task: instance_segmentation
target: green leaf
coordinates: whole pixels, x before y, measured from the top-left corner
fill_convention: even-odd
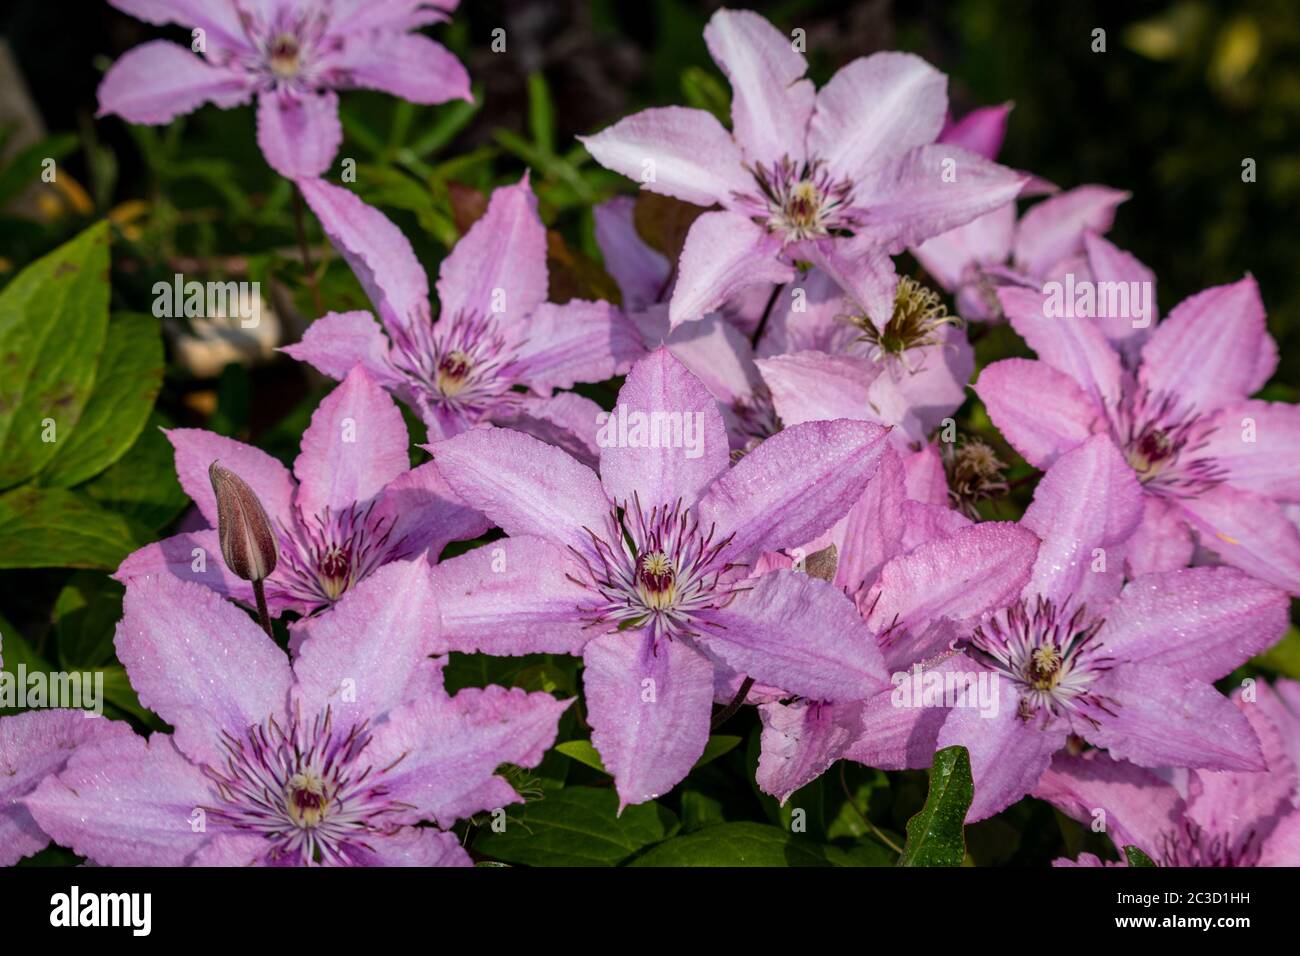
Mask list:
[[[973,784],[968,753],[965,747],[953,746],[936,752],[930,774],[930,788],[925,805],[906,825],[907,839],[898,862],[899,866],[961,866],[965,857],[964,820],[973,798]]]
[[[554,749],[580,763],[604,773],[609,773],[605,768],[598,752],[589,740],[580,740],[567,741],[556,745]],[[724,735],[718,735],[710,738],[701,757],[695,763],[694,768],[702,767],[735,748],[741,741],[740,737]]]
[[[1155,867],[1156,865],[1152,859],[1139,848],[1132,845],[1124,847],[1124,852],[1130,866],[1133,867]]]
[[[750,866],[755,867],[818,866],[822,867],[832,865],[826,854],[826,848],[788,833],[776,827],[752,822],[732,822],[710,827],[663,842],[647,851],[630,864],[637,867],[656,866]]]
[[[692,66],[683,71],[680,82],[683,95],[689,106],[710,112],[725,126],[730,125],[730,97],[727,90],[715,75],[697,66]]]
[[[41,178],[45,168],[43,164],[46,159],[60,160],[76,149],[77,141],[75,134],[65,133],[43,139],[19,151],[0,171],[0,207],[5,206],[28,186]]]
[[[555,123],[553,103],[545,76],[539,71],[530,72],[527,78],[529,105],[529,117],[530,131],[533,142],[544,154],[553,155],[555,151]]]
[[[1252,663],[1291,678],[1300,680],[1300,629],[1293,624],[1282,639],[1270,649],[1253,659]]]
[[[7,488],[34,476],[58,454],[77,423],[92,393],[99,354],[103,348],[108,322],[109,231],[107,223],[101,223],[23,269],[0,294],[0,488]],[[53,420],[53,441],[47,441],[47,420]]]
[[[570,787],[547,793],[543,799],[508,809],[503,832],[494,832],[489,825],[480,830],[473,844],[473,850],[507,862],[539,866],[614,866],[646,847],[672,836],[680,827],[676,816],[661,804],[650,802],[628,807],[617,816],[618,797],[613,790],[584,787]]]
[[[0,496],[0,568],[26,568],[57,567],[114,570],[125,556],[143,544],[132,525],[123,516],[104,509],[82,494],[68,489],[19,488]]]
[[[95,572],[75,572],[57,596],[52,613],[60,662],[65,669],[76,670],[100,665],[112,660],[116,624],[122,617],[123,586],[111,578]]]
[[[28,672],[47,672],[51,669],[48,664],[7,619],[0,615],[0,670],[16,676],[20,665]],[[0,716],[10,715],[18,712],[17,708],[0,707]]]
[[[173,449],[161,430],[171,423],[155,410],[136,441],[120,460],[80,489],[98,504],[120,514],[148,531],[157,532],[164,528],[186,508],[190,500],[181,487],[176,475]]]
[[[161,388],[163,373],[163,349],[158,320],[149,315],[126,313],[112,317],[95,375],[95,387],[76,425],[60,434],[61,451],[41,475],[41,484],[69,488],[91,478],[121,458],[139,437]]]

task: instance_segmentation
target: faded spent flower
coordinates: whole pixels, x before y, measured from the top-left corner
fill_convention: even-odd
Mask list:
[[[569,704],[550,695],[492,686],[448,695],[441,684],[442,659],[431,659],[429,622],[434,615],[426,560],[387,565],[345,596],[332,612],[306,621],[300,652],[294,664],[246,614],[209,589],[165,575],[128,581],[115,647],[142,702],[176,729],[173,734],[114,734],[79,746],[63,768],[21,801],[44,832],[100,866],[382,865],[387,866],[469,866],[472,862],[449,827],[458,819],[523,800],[496,770],[503,764],[535,767],[555,739],[559,717]]]

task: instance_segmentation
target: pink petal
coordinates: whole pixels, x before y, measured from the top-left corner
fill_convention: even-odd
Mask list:
[[[923,60],[908,53],[882,52],[854,60],[839,70],[817,94],[815,110],[809,126],[808,154],[823,159],[835,173],[858,181],[866,171],[914,147],[932,143],[942,130],[947,109],[946,77]]]
[[[628,117],[592,136],[578,137],[598,163],[639,183],[646,189],[701,206],[730,203],[734,193],[747,193],[755,191],[754,179],[743,169],[744,159],[738,146],[714,116],[706,111],[679,107],[665,107],[645,110]]]
[[[1052,756],[1066,744],[1067,728],[1058,724],[1043,729],[1023,721],[1019,715],[1019,696],[1009,681],[1002,681],[999,707],[996,715],[987,717],[974,707],[955,707],[950,709],[938,739],[939,748],[962,744],[968,749],[974,781],[974,798],[965,820],[970,823],[992,816],[1033,791],[1052,762]]]
[[[210,102],[224,109],[246,104],[253,96],[252,77],[244,72],[213,65],[182,47],[168,41],[154,40],[128,51],[110,69],[98,87],[99,115],[116,114],[133,123],[160,125]]]
[[[593,207],[595,238],[603,256],[605,269],[614,278],[620,289],[624,308],[629,310],[642,309],[661,299],[672,266],[667,259],[644,242],[636,231],[634,217],[635,199],[619,195]]]
[[[361,865],[389,867],[473,867],[473,860],[463,847],[455,833],[440,831],[432,828],[402,827],[392,833],[379,835],[371,835],[366,841],[371,851],[360,858]]]
[[[112,6],[138,19],[157,26],[173,24],[188,28],[199,27],[206,31],[209,48],[215,51],[214,43],[226,50],[251,52],[251,47],[236,4],[230,3],[213,3],[209,0],[109,0]]]
[[[609,515],[609,503],[597,475],[564,452],[525,434],[486,426],[472,430],[429,446],[445,479],[467,504],[478,510],[512,536],[536,535],[560,544],[586,549],[587,539],[584,527],[600,533]]]
[[[1249,276],[1233,284],[1213,287],[1184,300],[1159,324],[1142,350],[1141,383],[1156,394],[1164,392],[1174,396],[1186,410],[1209,411],[1250,396],[1270,378],[1277,363],[1277,345],[1266,330],[1264,306],[1254,277]]]
[[[1005,138],[1009,114],[1013,106],[1012,102],[999,105],[974,109],[964,115],[960,120],[947,123],[939,138],[938,142],[958,145],[990,160],[995,159],[1001,148]]]
[[[850,701],[864,699],[888,684],[884,663],[878,646],[853,605],[835,585],[794,571],[774,571],[745,583],[751,586],[725,607],[700,613],[703,626],[697,642],[702,650],[734,670],[765,683],[814,700]]]
[[[20,801],[34,790],[48,776],[61,772],[77,748],[113,738],[134,735],[126,723],[104,719],[80,710],[54,709],[26,711],[0,719],[0,866],[12,866],[21,859],[40,851],[49,843],[49,838],[37,825],[28,810]]]
[[[254,597],[250,583],[234,575],[224,564],[217,529],[205,529],[198,531],[181,533],[146,546],[125,558],[112,577],[124,583],[134,578],[167,574],[179,580],[198,583],[224,596],[249,606],[253,605]],[[268,604],[274,617],[287,608],[283,603],[273,601],[275,574],[268,579]],[[197,571],[194,565],[201,559],[201,565]]]
[[[737,400],[754,403],[756,393],[763,388],[763,381],[754,363],[753,350],[748,337],[733,323],[717,312],[697,322],[684,324],[667,335],[664,341],[670,352],[697,378],[701,381],[722,407],[725,417]]]
[[[347,49],[338,64],[346,71],[349,85],[383,91],[408,101],[421,104],[438,104],[458,99],[472,102],[469,76],[460,61],[443,46],[427,37],[416,33],[383,36],[382,43],[355,44]]]
[[[1183,803],[1174,787],[1149,771],[1131,763],[1115,760],[1103,752],[1095,751],[1081,757],[1062,754],[1057,756],[1034,790],[1035,796],[1051,803],[1068,816],[1088,826],[1093,826],[1098,809],[1105,812],[1102,819],[1113,844],[1119,849],[1133,844],[1159,860],[1163,840],[1182,825]]]
[[[365,506],[392,480],[409,470],[408,436],[402,415],[392,398],[358,365],[319,405],[301,439],[302,449],[293,467],[299,484],[296,503],[303,518],[345,511],[355,505]]]
[[[638,331],[617,307],[603,301],[585,301],[574,299],[563,305],[542,302],[526,320],[526,339],[519,352],[518,380],[540,394],[547,395],[555,388],[569,388],[578,383],[598,382],[626,372],[645,351]]]
[[[399,330],[415,322],[426,321],[429,314],[429,292],[427,278],[409,242],[397,226],[378,210],[368,205],[350,191],[321,180],[304,180],[297,184],[331,242],[348,263],[375,307],[382,322],[391,330]],[[365,329],[368,355],[378,346],[373,332]],[[346,330],[350,335],[359,337],[363,333],[352,321]]]
[[[376,769],[389,768],[381,775],[388,800],[412,805],[411,821],[431,818],[447,829],[457,820],[519,800],[517,794],[495,771],[503,764],[534,768],[555,740],[560,716],[572,701],[560,701],[545,692],[527,693],[521,688],[490,687],[465,689],[451,698],[429,698],[410,704],[376,729],[363,759]]]
[[[362,310],[344,313],[330,312],[311,322],[299,342],[281,347],[281,351],[300,361],[308,363],[325,375],[341,382],[356,364],[362,365],[377,383],[389,390],[399,390],[405,383],[394,371],[388,360],[389,341],[371,314]]]
[[[1292,501],[1300,500],[1300,407],[1290,403],[1255,401],[1245,401],[1222,408],[1215,417],[1217,428],[1196,451],[1197,457],[1211,459],[1226,472],[1226,481],[1233,486],[1270,498]]]
[[[537,212],[537,200],[526,173],[518,184],[494,189],[486,212],[457,243],[440,267],[437,288],[444,318],[461,314],[497,315],[517,325],[547,298],[546,230]]]
[[[491,528],[491,523],[481,513],[467,505],[450,487],[440,473],[435,462],[427,462],[414,469],[405,471],[384,487],[375,505],[374,518],[388,521],[388,541],[397,558],[415,557],[426,552],[431,563],[435,561],[449,542],[477,538]]]
[[[192,760],[218,766],[224,762],[223,733],[242,737],[249,728],[273,716],[283,720],[291,676],[286,656],[246,613],[202,585],[165,577],[137,578],[128,583],[115,641],[116,651],[142,704],[175,727],[174,744]]]
[[[925,624],[945,617],[957,621],[971,620],[1008,604],[1021,593],[1030,575],[1038,549],[1038,541],[1032,533],[1012,522],[986,522],[967,527],[946,538],[927,542],[909,553],[894,558],[883,565],[876,583],[864,603],[872,608],[867,624],[879,632],[892,626],[920,630]]]
[[[1113,408],[1118,404],[1123,386],[1123,373],[1118,354],[1092,319],[1050,315],[1047,296],[1036,290],[1004,286],[997,293],[1006,316],[1015,330],[1043,361],[1073,378],[1098,405]]]
[[[272,521],[291,521],[295,484],[287,468],[272,456],[252,446],[201,429],[173,429],[163,431],[174,448],[177,473],[181,486],[197,505],[210,526],[216,527],[218,519],[215,496],[207,473],[212,461],[219,461],[245,481],[258,496]]]
[[[684,322],[699,319],[721,306],[725,301],[748,287],[762,283],[779,283],[791,280],[795,274],[794,269],[777,258],[781,248],[780,239],[746,217],[733,212],[720,211],[704,213],[691,225],[679,262],[679,270],[669,307],[670,323],[674,328]]]
[[[758,353],[765,357],[775,357],[787,353],[809,350],[834,353],[854,337],[854,329],[841,318],[853,308],[839,283],[827,272],[818,267],[798,276],[781,290],[771,311],[768,323],[758,346]]]
[[[831,316],[833,320],[852,310],[855,302],[878,328],[884,328],[892,315],[899,278],[889,253],[888,242],[867,232],[853,237],[821,239],[802,243],[797,248],[797,255],[810,261],[846,293],[847,302],[842,303],[839,312]]]
[[[704,38],[712,57],[729,80],[733,90],[731,111],[734,135],[751,163],[776,164],[786,156],[798,163],[804,159],[804,140],[807,125],[813,109],[815,91],[812,82],[804,78],[807,68],[805,57],[794,49],[790,40],[763,17],[750,11],[724,10],[715,13],[704,30]]]
[[[1282,507],[1269,499],[1230,486],[1222,485],[1194,497],[1179,499],[1184,514],[1198,533],[1200,546],[1212,551],[1222,562],[1233,565],[1262,580],[1293,593],[1300,593],[1300,531],[1288,518]]]
[[[592,400],[573,392],[559,392],[551,396],[523,395],[505,412],[498,412],[492,416],[492,422],[502,427],[526,433],[546,443],[564,450],[576,460],[594,471],[598,469],[600,450],[597,439],[604,410]]]
[[[1148,767],[1202,767],[1219,770],[1257,771],[1265,769],[1256,735],[1240,711],[1208,683],[1184,677],[1179,670],[1146,664],[1115,667],[1096,680],[1091,690],[1108,698],[1109,713],[1095,713],[1096,723],[1082,724],[1076,728],[1089,742],[1108,749],[1113,757]]]
[[[214,805],[220,799],[209,779],[177,749],[169,735],[156,732],[148,741],[133,734],[115,736],[75,751],[63,773],[46,779],[25,803],[38,824],[54,841],[102,866],[184,866],[211,837],[210,833],[193,831],[191,823],[198,809]]]
[[[861,734],[859,703],[833,704],[800,700],[789,704],[765,703],[758,708],[762,724],[760,753],[755,780],[762,791],[776,797],[783,804],[796,791],[816,779],[844,755],[846,747]]]
[[[1037,468],[1047,469],[1062,455],[1085,441],[1098,426],[1100,414],[1097,404],[1072,378],[1044,362],[1021,359],[1006,359],[986,366],[974,388],[997,428],[1025,459]]]
[[[1127,584],[1117,601],[1106,611],[1106,621],[1097,636],[1109,656],[1155,664],[1178,672],[1185,677],[1211,682],[1225,677],[1245,661],[1276,643],[1286,631],[1289,607],[1288,595],[1235,569],[1224,567],[1200,567],[1149,574]]]
[[[1015,200],[1028,177],[956,146],[937,144],[919,147],[894,158],[871,171],[854,194],[854,205],[866,211],[866,220],[859,233],[893,249],[918,245],[930,238],[970,222]]]
[[[1112,225],[1117,207],[1131,197],[1130,193],[1101,186],[1088,185],[1062,192],[1034,205],[1020,220],[1013,252],[1013,260],[1017,267],[1032,276],[1046,277],[1052,268],[1067,258],[1083,253],[1084,232],[1106,233]]]
[[[584,652],[583,684],[594,745],[606,769],[613,774],[621,808],[664,795],[683,779],[703,752],[708,739],[713,693],[713,664],[685,641],[664,639],[657,643],[645,630],[603,635],[590,642]]]
[[[541,537],[521,536],[495,541],[440,563],[433,571],[431,584],[436,600],[436,612],[428,624],[438,649],[516,657],[533,653],[579,654],[596,633],[582,617],[578,608],[597,603],[600,597],[577,582],[585,578],[582,567],[567,550]]]
[[[712,394],[664,347],[636,363],[620,391],[616,407],[600,433],[602,482],[611,500],[632,509],[638,504],[647,514],[654,507],[672,507],[678,500],[693,506],[705,489],[728,468],[730,457],[726,429]],[[670,423],[679,416],[681,421],[680,432]],[[640,441],[633,428],[642,422]],[[625,416],[627,421],[626,442],[622,425]],[[662,419],[665,423],[662,428],[655,424]]]
[[[1190,530],[1181,509],[1176,505],[1153,495],[1145,495],[1142,522],[1129,540],[1125,550],[1125,560],[1129,578],[1156,572],[1173,570],[1187,566],[1192,561],[1194,548]]]
[[[928,239],[912,251],[925,270],[947,291],[954,291],[961,285],[970,266],[983,266],[1003,263],[1009,255],[1016,218],[1015,203],[1008,203],[961,226]]]
[[[1026,597],[1043,596],[1060,603],[1097,584],[1087,579],[1122,572],[1122,552],[1118,552],[1105,562],[1105,572],[1095,571],[1098,553],[1122,545],[1137,528],[1143,513],[1143,494],[1137,478],[1106,435],[1096,435],[1063,456],[1045,474],[1035,490],[1034,499],[1022,518],[1022,524],[1039,535],[1041,543]]]
[[[844,418],[881,421],[870,405],[871,384],[881,373],[882,366],[862,357],[846,355],[830,355],[823,352],[805,351],[755,361],[772,395],[775,409],[786,426],[807,422]]]
[[[828,422],[810,422],[789,427],[764,441],[711,486],[700,501],[697,512],[703,526],[714,525],[718,540],[733,535],[725,554],[734,562],[750,561],[762,551],[801,546],[829,528],[849,511],[860,495],[863,486],[875,472],[886,443],[887,430],[878,425],[842,419]]]
[[[1126,317],[1110,317],[1100,316],[1094,320],[1106,336],[1120,351],[1131,364],[1135,366],[1139,351],[1153,330],[1157,317],[1156,280],[1153,272],[1130,253],[1119,249],[1108,240],[1090,231],[1084,231],[1083,242],[1092,278],[1099,285],[1106,283],[1130,283],[1139,283],[1150,290],[1150,315],[1133,315]]]
[[[423,559],[387,564],[347,590],[328,612],[306,619],[301,626],[303,634],[294,666],[293,707],[307,723],[330,707],[337,726],[345,727],[368,720],[374,722],[409,701],[441,691],[440,668],[427,658],[436,650],[432,624],[436,619],[437,607],[429,563]]]
[[[329,168],[342,141],[342,128],[338,112],[338,96],[333,90],[292,95],[270,91],[260,93],[257,114],[257,142],[269,165],[277,172],[289,179],[313,178],[323,175]]]
[[[894,674],[892,688],[876,694],[861,704],[859,715],[860,726],[858,735],[847,748],[844,757],[871,767],[892,770],[929,768],[938,745],[938,737],[949,712],[945,707],[923,706],[901,706],[895,695],[905,695],[902,700],[911,702],[912,687],[910,683],[899,683],[900,674]],[[944,672],[962,667],[966,657],[959,655],[924,670]],[[910,681],[916,679],[912,670],[906,673]]]
[[[834,583],[852,593],[875,578],[883,564],[899,552],[904,532],[903,502],[906,496],[903,466],[898,453],[888,445],[882,453],[879,468],[839,527],[837,563]]]
[[[914,442],[922,442],[963,404],[966,398],[966,386],[975,368],[974,351],[963,332],[951,327],[940,331],[938,344],[911,349],[898,359],[884,362],[881,374],[876,377],[869,388],[869,402],[880,422],[898,427],[898,432]]]

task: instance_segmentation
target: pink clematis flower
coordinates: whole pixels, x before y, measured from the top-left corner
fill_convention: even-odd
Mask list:
[[[670,261],[639,238],[634,222],[634,201],[629,197],[616,197],[594,207],[595,234],[606,268],[620,288],[623,314],[637,327],[648,349],[664,346],[693,374],[702,381],[717,400],[734,452],[745,452],[780,429],[781,424],[773,406],[771,396],[754,362],[754,349],[743,327],[749,302],[729,302],[699,321],[670,328],[666,296],[671,276]],[[758,308],[762,309],[771,291],[756,287],[764,294]]]
[[[359,361],[379,384],[416,410],[429,428],[431,439],[449,437],[479,424],[492,423],[522,429],[594,462],[597,404],[571,392],[552,393],[580,382],[597,382],[623,372],[645,351],[635,328],[609,302],[574,300],[562,305],[547,303],[546,231],[537,211],[537,202],[526,176],[519,184],[494,190],[487,210],[441,263],[437,289],[442,311],[437,322],[432,319],[427,278],[406,238],[390,220],[346,190],[321,181],[304,181],[299,185],[332,242],[349,263],[373,302],[384,329],[366,312],[330,313],[311,323],[301,342],[282,350],[333,378],[341,378]]]
[[[1300,501],[1300,407],[1248,398],[1268,381],[1278,362],[1277,346],[1266,330],[1264,309],[1255,280],[1249,276],[1235,283],[1211,288],[1184,301],[1154,328],[1114,315],[1099,320],[1048,315],[1042,291],[1006,287],[998,293],[1012,326],[1039,355],[1039,360],[1008,359],[986,367],[975,388],[1002,434],[1032,464],[1043,469],[1092,434],[1107,435],[1143,491],[1143,520],[1125,555],[1133,574],[1182,567],[1193,559],[1194,541],[1224,562],[1294,593],[1300,593],[1300,532],[1286,519],[1285,504]],[[1091,274],[1141,275],[1137,261],[1090,244]]]
[[[176,429],[165,432],[174,448],[178,478],[212,528],[185,532],[144,547],[126,558],[113,576],[124,582],[142,575],[164,574],[199,583],[252,607],[254,603],[251,583],[234,575],[223,563],[217,528],[217,503],[207,471],[215,459],[240,476],[258,495],[278,535],[279,561],[265,582],[268,610],[275,617],[287,610],[305,615],[334,603],[345,591],[387,563],[429,554],[434,560],[449,541],[481,536],[491,525],[456,496],[431,461],[411,470],[407,429],[396,404],[359,365],[320,404],[302,438],[302,448],[291,472],[262,450],[201,429]]]
[[[749,580],[744,569],[763,553],[811,540],[849,511],[885,448],[885,428],[860,421],[819,422],[784,429],[729,467],[729,442],[714,397],[664,348],[635,364],[617,398],[627,423],[626,434],[609,435],[597,474],[559,450],[516,431],[477,429],[430,447],[451,486],[511,536],[443,563],[434,573],[440,640],[448,649],[510,655],[543,652],[581,654],[592,742],[614,777],[622,806],[664,794],[687,774],[707,744],[717,672],[730,671],[819,700],[859,700],[886,683],[881,654],[850,601],[829,583],[783,570]],[[686,442],[665,441],[679,420]]]
[[[1014,602],[1029,579],[1039,542],[1030,530],[1008,522],[975,523],[947,507],[946,494],[933,495],[892,447],[883,454],[880,468],[848,515],[826,536],[802,551],[834,545],[837,562],[831,583],[852,598],[894,677],[893,685],[857,702],[829,702],[777,693],[759,707],[763,727],[757,781],[761,789],[783,801],[842,758],[887,770],[928,768],[947,712],[943,705],[914,706],[913,680],[923,682],[931,675],[970,672],[979,667],[952,646],[985,615]]]
[[[1035,288],[1070,271],[1082,272],[1086,233],[1097,236],[1111,228],[1117,206],[1129,198],[1129,193],[1090,184],[1055,195],[1035,205],[1018,222],[1013,201],[962,226],[926,240],[911,251],[934,281],[956,298],[957,311],[965,320],[986,321],[1002,318],[995,288],[1004,285],[1018,285]],[[938,142],[962,146],[990,160],[995,159],[1004,140],[1011,104],[973,110],[959,121],[948,123]],[[1019,195],[1055,193],[1057,188],[1041,181],[1031,181]]]
[[[771,394],[775,410],[785,424],[839,417],[867,420],[896,427],[892,437],[899,447],[922,440],[965,402],[967,384],[975,368],[974,354],[957,317],[949,315],[938,294],[910,277],[899,278],[890,314],[879,323],[864,314],[827,273],[815,268],[782,291],[759,347],[758,369]]]
[[[1159,865],[1201,867],[1300,866],[1300,783],[1294,758],[1300,745],[1300,683],[1280,680],[1275,688],[1258,682],[1256,702],[1247,702],[1239,691],[1234,700],[1259,737],[1268,769],[1252,773],[1201,770],[1154,772],[1094,751],[1078,756],[1058,756],[1035,790],[1035,795],[1056,805],[1063,813],[1090,825],[1102,810],[1107,831],[1118,850],[1135,845]],[[1107,866],[1094,854],[1084,853],[1076,861],[1054,860],[1056,866]]]
[[[82,746],[132,734],[128,725],[71,709],[30,710],[0,718],[0,867],[11,866],[23,858],[37,853],[48,845],[49,838],[33,819],[22,801],[48,776],[62,770],[71,756]]]
[[[1031,791],[1072,734],[1143,767],[1171,766],[1254,772],[1265,767],[1257,739],[1245,717],[1212,684],[1277,641],[1285,633],[1289,603],[1286,594],[1233,568],[1211,566],[1141,575],[1124,585],[1121,550],[1142,519],[1142,492],[1136,477],[1107,436],[1097,434],[1062,456],[1041,480],[1021,523],[1042,540],[1031,577],[1015,603],[981,621],[962,641],[971,658],[999,678],[1001,707],[992,720],[969,708],[952,708],[939,735],[939,747],[961,744],[969,749],[976,792],[968,820],[989,817]]]
[[[300,654],[293,664],[247,615],[207,588],[165,576],[129,581],[115,647],[142,702],[176,729],[173,734],[115,736],[79,747],[59,774],[49,777],[23,803],[52,839],[101,865],[150,866],[209,865],[471,865],[470,858],[448,828],[458,819],[522,800],[496,769],[503,763],[534,767],[555,739],[559,717],[568,704],[545,694],[492,686],[447,696],[441,682],[442,660],[429,659],[428,622],[433,616],[426,561],[386,566],[346,596],[331,613],[310,620]]]
[[[706,111],[678,107],[650,108],[582,141],[597,161],[655,191],[701,206],[723,208],[703,214],[692,225],[681,256],[669,311],[671,325],[699,319],[749,285],[789,282],[798,262],[809,261],[829,271],[873,317],[888,315],[897,282],[890,256],[1002,206],[1017,195],[1027,178],[960,147],[936,144],[947,113],[946,77],[911,54],[885,52],[852,61],[818,92],[804,76],[808,64],[789,39],[756,12],[719,10],[703,33],[711,55],[733,85],[731,132]]]
[[[459,0],[397,0],[383,3],[357,0],[109,0],[116,8],[155,25],[178,24],[192,29],[194,52],[168,41],[154,40],[128,52],[109,70],[99,88],[99,115],[116,114],[133,123],[160,125],[210,102],[225,110],[257,98],[257,141],[267,162],[284,177],[319,177],[328,169],[342,140],[336,89],[357,88],[381,90],[419,104],[435,104],[470,97],[468,76],[459,61],[441,45],[413,30],[449,19]]]

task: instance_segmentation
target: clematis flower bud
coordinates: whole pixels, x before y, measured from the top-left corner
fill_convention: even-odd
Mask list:
[[[278,557],[277,539],[266,511],[252,488],[235,473],[213,461],[209,469],[209,475],[217,501],[219,538],[224,559],[230,570],[240,578],[259,583],[275,570]]]

